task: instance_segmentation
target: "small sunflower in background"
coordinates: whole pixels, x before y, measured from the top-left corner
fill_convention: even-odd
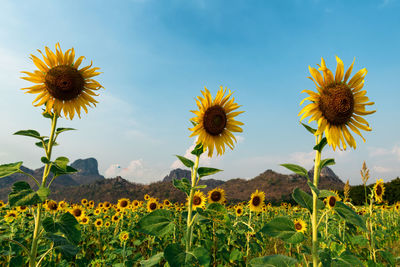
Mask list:
[[[49,200],[45,205],[45,208],[50,211],[57,211],[59,208],[59,206],[57,202],[53,200]]]
[[[383,179],[379,179],[375,184],[373,188],[373,189],[375,200],[377,203],[381,203],[383,201],[383,197],[385,190]]]
[[[307,230],[307,226],[306,222],[301,219],[294,219],[294,223],[295,229],[297,232],[305,233]]]
[[[95,227],[98,229],[102,227],[103,225],[103,220],[101,219],[97,219],[94,223]]]
[[[239,206],[235,207],[235,212],[236,216],[241,216],[243,213],[243,207],[241,205],[237,205]]]
[[[149,200],[150,199],[150,195],[146,194],[144,196],[144,200]]]
[[[85,216],[83,217],[82,218],[80,221],[81,224],[86,225],[88,224],[90,220],[89,221],[89,217]]]
[[[118,213],[116,213],[111,217],[111,221],[114,223],[116,223],[121,220],[121,214],[117,212]]]
[[[397,201],[394,206],[394,210],[397,212],[400,212],[400,202],[398,201]]]
[[[85,198],[81,200],[81,204],[84,205],[88,204],[88,200]]]
[[[130,200],[126,198],[122,198],[118,200],[118,202],[117,207],[121,209],[124,209],[128,208],[129,204],[130,204]]]
[[[335,195],[333,196],[328,196],[324,201],[325,205],[330,209],[334,208],[336,204],[336,202],[341,200],[341,198],[339,196]]]
[[[1,200],[0,201],[0,209],[4,207],[5,206],[7,205]]]
[[[171,204],[169,200],[168,199],[164,199],[163,204],[165,205],[163,206],[169,207]]]
[[[257,212],[262,212],[264,204],[265,198],[265,193],[262,191],[258,191],[258,189],[253,193],[251,194],[251,198],[248,204],[250,211]]]
[[[84,210],[81,207],[77,206],[75,207],[74,207],[70,209],[70,213],[78,220],[80,220],[85,214]]]
[[[193,132],[189,137],[197,136],[198,134],[197,144],[203,144],[204,148],[208,150],[208,156],[211,158],[215,147],[218,156],[224,154],[226,145],[233,149],[234,145],[233,141],[238,142],[232,132],[242,132],[242,128],[238,126],[244,125],[243,123],[234,119],[238,115],[245,111],[233,111],[240,107],[238,104],[234,103],[234,98],[230,98],[232,93],[229,89],[229,93],[225,97],[226,90],[221,87],[214,100],[206,87],[205,91],[201,91],[203,97],[199,96],[196,102],[199,109],[200,110],[192,111],[196,116],[190,120],[196,125],[192,128],[188,129]]]
[[[43,58],[43,61],[34,55],[31,55],[31,58],[38,69],[33,72],[22,71],[26,76],[21,78],[34,83],[37,85],[21,89],[26,93],[39,94],[33,102],[35,106],[46,105],[46,112],[51,114],[55,111],[58,116],[63,112],[65,117],[72,120],[76,112],[80,119],[81,108],[87,113],[88,111],[87,106],[91,107],[92,103],[95,107],[97,102],[92,96],[98,96],[94,91],[104,88],[96,81],[92,78],[100,74],[98,67],[92,67],[92,63],[88,66],[79,69],[84,58],[82,55],[74,62],[75,54],[74,48],[68,49],[64,54],[61,49],[58,42],[55,47],[56,52],[51,51],[48,47],[45,47],[46,56],[38,49]]]
[[[209,191],[208,194],[208,198],[207,198],[209,203],[217,203],[224,204],[225,200],[226,200],[225,196],[225,192],[223,189],[219,188],[215,188],[215,189]]]
[[[129,238],[129,233],[127,231],[123,231],[119,234],[119,238],[121,242],[126,242]]]
[[[307,90],[302,90],[310,96],[301,101],[300,106],[306,100],[312,101],[299,112],[298,116],[302,115],[300,121],[306,117],[311,116],[309,122],[316,121],[318,125],[318,129],[315,133],[316,136],[325,133],[328,143],[335,151],[336,147],[346,150],[347,144],[354,149],[356,148],[356,142],[349,130],[349,129],[360,136],[364,142],[366,141],[359,130],[372,131],[368,123],[362,116],[374,113],[376,111],[366,111],[366,106],[375,104],[370,102],[365,90],[362,90],[364,85],[364,79],[367,72],[365,68],[360,70],[349,80],[353,67],[354,61],[344,74],[344,65],[341,59],[336,56],[337,64],[335,76],[326,66],[323,58],[321,58],[321,64],[319,70],[308,66],[312,77],[308,77],[315,83],[318,92]],[[322,76],[318,70],[323,72]]]
[[[198,190],[198,191],[195,192],[193,196],[193,209],[196,210],[197,208],[201,208],[205,207],[206,203],[206,197],[203,192],[202,192]],[[187,204],[189,201],[188,196],[187,200]]]
[[[147,211],[150,212],[151,212],[158,209],[159,208],[159,204],[157,200],[152,198],[151,197],[147,203]]]
[[[18,214],[16,211],[12,210],[8,210],[6,215],[4,216],[4,220],[8,223],[10,223],[14,221],[16,218],[17,220]]]

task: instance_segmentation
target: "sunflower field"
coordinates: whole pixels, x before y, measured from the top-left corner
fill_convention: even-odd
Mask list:
[[[333,158],[322,158],[323,148],[330,147],[334,150],[356,149],[357,143],[350,130],[366,141],[359,130],[372,131],[364,116],[376,112],[366,110],[366,106],[374,105],[365,94],[364,79],[368,71],[364,67],[351,77],[354,61],[346,71],[340,58],[336,56],[337,66],[335,76],[322,58],[318,69],[308,67],[317,91],[304,90],[308,95],[300,104],[310,101],[299,113],[300,121],[310,116],[309,123],[315,121],[317,128],[301,123],[315,140],[315,152],[313,177],[301,166],[284,162],[282,166],[306,178],[311,194],[297,188],[292,193],[296,206],[284,203],[277,207],[267,203],[268,196],[258,189],[250,195],[248,202],[232,204],[222,188],[216,188],[205,194],[205,185],[198,184],[202,178],[223,171],[215,168],[199,166],[201,156],[222,156],[227,146],[233,151],[236,140],[234,133],[242,132],[244,123],[235,118],[245,111],[237,111],[241,106],[236,103],[232,91],[221,86],[214,98],[206,87],[195,100],[198,109],[190,111],[196,116],[189,120],[192,125],[190,137],[196,137],[196,146],[191,152],[195,160],[176,155],[183,165],[191,170],[191,179],[173,179],[173,186],[187,195],[186,203],[172,203],[167,199],[162,200],[146,195],[143,200],[122,198],[117,203],[97,202],[83,198],[80,203],[57,202],[49,198],[53,180],[60,176],[78,171],[69,165],[69,159],[63,155],[52,160],[52,153],[60,135],[75,129],[56,126],[61,118],[72,120],[76,114],[81,117],[81,111],[96,106],[98,92],[103,86],[92,78],[101,74],[92,64],[80,68],[84,56],[75,59],[75,51],[72,47],[63,53],[57,42],[54,52],[46,47],[41,59],[34,55],[30,56],[37,69],[32,72],[23,71],[25,80],[36,84],[22,89],[31,94],[38,94],[32,104],[43,107],[43,117],[51,120],[50,134],[46,136],[33,129],[19,131],[13,134],[35,139],[45,155],[40,159],[44,165],[43,178],[39,180],[21,169],[22,161],[0,165],[0,179],[15,173],[27,175],[38,188],[34,190],[28,182],[20,181],[13,184],[7,203],[0,202],[0,266],[169,266],[173,267],[192,266],[395,266],[400,264],[400,202],[390,206],[384,201],[385,187],[382,179],[378,179],[373,187],[366,188],[370,173],[364,165],[361,173],[364,185],[364,205],[354,206],[349,195],[350,187],[347,181],[343,194],[318,188],[321,170],[326,166],[336,164]]]

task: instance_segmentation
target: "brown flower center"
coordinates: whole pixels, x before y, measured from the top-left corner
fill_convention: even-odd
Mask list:
[[[237,210],[237,214],[241,214],[242,213],[242,209],[238,208]]]
[[[57,210],[58,205],[57,204],[56,202],[52,201],[48,203],[48,206],[50,210]],[[77,216],[78,217],[81,215]]]
[[[219,135],[223,132],[225,128],[227,123],[227,119],[225,111],[221,106],[216,105],[207,109],[204,115],[203,122],[204,128],[208,134],[215,136]]]
[[[295,229],[299,231],[300,230],[303,228],[301,224],[302,223],[297,222],[295,225]]]
[[[213,191],[211,194],[211,200],[215,202],[217,202],[221,200],[222,196],[221,192],[217,191]]]
[[[329,198],[329,202],[328,202],[330,207],[334,207],[336,202],[336,198],[332,196]]]
[[[197,206],[201,204],[202,200],[199,196],[194,196],[193,200],[193,204]]]
[[[381,185],[377,185],[376,190],[376,192],[377,196],[381,196],[382,194],[382,190],[383,192]]]
[[[124,207],[123,208],[127,206],[128,204],[129,203],[125,200],[122,200],[120,203],[120,207]]]
[[[334,83],[324,88],[320,98],[319,107],[323,115],[328,121],[332,125],[342,125],[348,122],[353,114],[354,108],[354,98],[350,88],[344,83]]]
[[[155,203],[150,203],[149,208],[150,206],[150,210],[155,210],[157,208],[157,204]]]
[[[82,215],[82,211],[78,208],[73,210],[73,215],[76,217],[80,217]]]
[[[74,99],[83,91],[85,82],[83,77],[78,70],[70,66],[64,65],[60,65],[50,69],[47,73],[45,77],[45,83],[47,87],[49,93],[55,98],[59,100],[64,100],[66,101]]]
[[[255,196],[254,198],[253,196],[252,202],[253,206],[259,206],[261,202],[261,200],[259,196]]]

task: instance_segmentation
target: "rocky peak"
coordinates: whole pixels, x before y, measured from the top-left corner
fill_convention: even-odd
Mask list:
[[[162,182],[170,182],[174,179],[179,179],[186,178],[190,180],[191,178],[191,171],[187,170],[182,170],[184,169],[176,168],[178,169],[171,170],[169,174],[163,178]]]
[[[327,179],[331,181],[338,182],[336,183],[342,184],[344,185],[342,180],[333,172],[333,170],[328,167],[323,167],[320,173],[320,180],[323,179]],[[312,168],[308,173],[311,180],[312,180],[314,173],[314,167],[312,167]]]
[[[78,174],[83,175],[99,175],[98,168],[98,163],[96,159],[94,158],[89,158],[87,159],[79,159],[75,161],[71,164],[72,167],[78,170]]]

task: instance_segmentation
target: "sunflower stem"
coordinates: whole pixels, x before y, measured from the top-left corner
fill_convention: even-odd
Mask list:
[[[312,224],[312,255],[313,265],[314,267],[318,267],[318,225],[317,220],[318,222],[317,214],[318,210],[317,209],[317,202],[318,198],[315,192],[312,189],[313,201],[313,206],[311,222]],[[316,152],[314,170],[313,183],[316,188],[318,188],[319,172],[321,157],[321,153],[318,149]],[[322,135],[318,135],[316,138],[316,145],[318,145],[322,138]]]
[[[37,213],[35,217],[35,225],[33,235],[32,245],[29,257],[29,265],[30,267],[34,267],[36,266],[36,262],[38,242],[40,236],[39,232],[41,227],[42,205],[42,203],[39,203],[37,207]],[[52,149],[54,142],[54,140],[53,140],[56,128],[57,120],[58,117],[56,112],[55,111],[52,119],[51,132],[48,145],[45,149],[46,155],[49,161],[51,160],[51,155]],[[46,182],[46,180],[50,171],[50,164],[46,164],[43,173],[42,182],[42,186],[45,186]]]
[[[194,220],[192,220],[192,208],[193,204],[194,188],[196,184],[196,179],[199,162],[200,155],[197,155],[196,158],[195,163],[192,170],[191,178],[191,182],[192,184],[189,197],[188,210],[187,224],[186,243],[186,252],[189,253],[191,249],[192,238],[193,234],[193,228]]]

